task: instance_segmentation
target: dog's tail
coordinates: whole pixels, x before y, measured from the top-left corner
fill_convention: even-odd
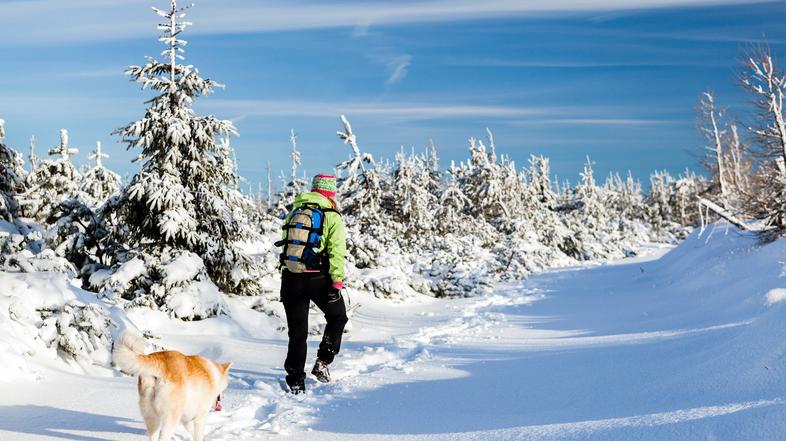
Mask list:
[[[141,336],[128,332],[124,332],[115,341],[112,354],[114,364],[122,371],[128,374],[136,376],[143,375],[158,376],[158,370],[145,354],[145,350],[147,343]]]

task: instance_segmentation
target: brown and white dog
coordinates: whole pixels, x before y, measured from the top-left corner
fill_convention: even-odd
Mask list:
[[[228,374],[230,363],[220,364],[197,355],[188,356],[176,351],[161,351],[145,355],[146,342],[142,337],[126,332],[116,340],[113,350],[113,361],[121,371],[138,377],[139,406],[151,441],[170,441],[179,421],[192,435],[194,441],[203,441],[205,422],[210,409],[221,410],[221,393],[229,386]]]

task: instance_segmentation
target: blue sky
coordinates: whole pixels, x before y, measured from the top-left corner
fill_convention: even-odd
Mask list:
[[[612,170],[631,171],[645,182],[650,171],[663,168],[675,173],[694,165],[702,141],[696,131],[694,109],[699,92],[709,87],[716,92],[718,103],[741,113],[751,108],[746,97],[734,83],[743,49],[766,38],[775,53],[786,57],[786,30],[782,25],[786,2],[685,1],[531,0],[315,1],[201,0],[189,13],[187,61],[228,87],[197,103],[198,111],[234,120],[241,134],[232,142],[237,150],[240,173],[252,182],[264,181],[266,162],[270,159],[276,174],[289,168],[289,129],[295,128],[307,173],[329,170],[350,153],[334,134],[341,126],[337,115],[344,112],[352,123],[362,148],[376,155],[391,158],[401,147],[421,149],[432,137],[445,164],[467,158],[467,137],[484,137],[486,127],[493,129],[498,149],[524,166],[530,154],[546,154],[559,178],[575,182],[587,154],[595,161],[599,179]],[[28,136],[37,135],[40,153],[57,143],[59,127],[70,129],[72,145],[82,149],[74,161],[85,162],[97,139],[112,156],[105,164],[122,174],[135,171],[134,151],[127,151],[110,132],[142,115],[148,95],[122,76],[123,69],[161,51],[155,27],[157,18],[149,6],[166,6],[166,1],[98,0],[0,0],[0,118],[6,119],[9,144],[26,151]]]

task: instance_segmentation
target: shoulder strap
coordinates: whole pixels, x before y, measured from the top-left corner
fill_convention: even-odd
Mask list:
[[[342,215],[340,211],[333,208],[324,208],[315,203],[307,203],[300,207],[304,207],[317,210],[323,213],[325,213],[332,212],[337,214],[340,216]]]

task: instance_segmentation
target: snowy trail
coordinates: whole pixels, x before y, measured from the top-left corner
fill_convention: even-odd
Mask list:
[[[745,238],[709,243],[689,240],[663,257],[625,261],[620,264],[552,271],[521,283],[502,285],[488,297],[450,300],[417,299],[411,303],[394,304],[372,298],[360,298],[346,344],[333,367],[334,383],[323,385],[310,380],[307,396],[290,396],[279,387],[287,340],[258,314],[235,303],[236,317],[186,324],[168,321],[146,311],[130,315],[135,322],[161,336],[166,346],[235,362],[223,412],[210,414],[208,440],[458,440],[583,440],[786,439],[786,330],[782,325],[786,308],[778,295],[786,271],[781,260],[786,243],[756,250]],[[133,380],[119,377],[87,377],[51,369],[43,368],[44,382],[1,386],[0,416],[0,440],[143,440]],[[318,338],[312,337],[308,354],[313,358]],[[189,439],[181,430],[178,439]]]

